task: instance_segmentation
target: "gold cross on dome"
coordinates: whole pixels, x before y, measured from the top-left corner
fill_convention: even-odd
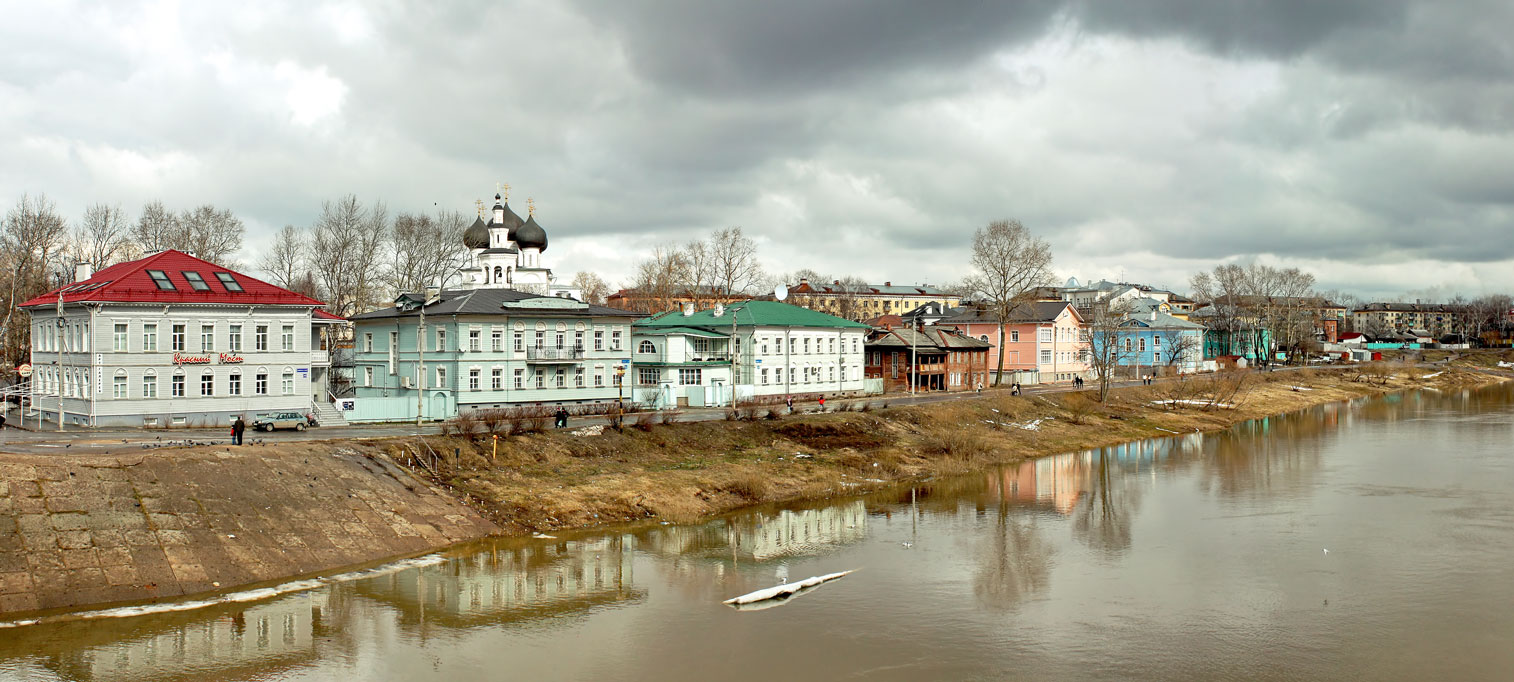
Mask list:
[[[475,203],[478,216],[481,217],[483,213],[483,209],[484,201],[480,199],[476,199]]]
[[[534,202],[534,198],[528,198],[527,205],[528,203],[528,217],[534,216],[535,205]]]
[[[509,183],[501,183],[501,193],[505,201],[508,201],[511,187]]]

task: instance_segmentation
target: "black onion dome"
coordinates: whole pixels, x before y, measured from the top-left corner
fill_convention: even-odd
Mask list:
[[[503,204],[497,203],[495,209],[503,209],[503,223],[491,224],[490,227],[498,229],[507,229],[507,239],[514,241],[518,229],[523,224],[523,220],[509,208],[507,200]]]
[[[472,225],[465,230],[463,237],[464,246],[470,249],[477,249],[486,248],[490,247],[489,230],[481,217],[476,219]]]
[[[542,252],[546,250],[548,243],[547,235],[542,227],[535,221],[534,216],[530,216],[514,233],[512,238],[520,248],[535,248]]]

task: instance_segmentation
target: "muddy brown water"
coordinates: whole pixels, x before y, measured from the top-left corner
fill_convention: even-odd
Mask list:
[[[1054,457],[1003,469],[815,506],[761,509],[694,526],[657,526],[474,543],[451,549],[440,563],[240,604],[127,618],[105,618],[0,629],[0,680],[771,680],[1141,679],[1244,680],[1343,679],[1514,680],[1514,387],[1454,393],[1418,393],[1367,399],[1246,423],[1220,434],[1182,436]],[[719,602],[779,582],[850,569],[858,572],[764,609],[738,611]]]

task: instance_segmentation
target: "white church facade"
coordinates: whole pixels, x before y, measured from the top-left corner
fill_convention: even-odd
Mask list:
[[[489,221],[485,223],[481,214],[464,233],[463,240],[470,253],[470,260],[460,272],[462,280],[461,289],[508,289],[540,295],[582,300],[582,293],[578,288],[559,283],[551,270],[544,265],[542,255],[548,247],[547,233],[536,221],[534,202],[528,202],[528,216],[524,221],[509,208],[507,196],[496,194]]]

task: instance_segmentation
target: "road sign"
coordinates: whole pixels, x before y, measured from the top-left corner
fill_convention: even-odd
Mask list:
[[[17,370],[20,376],[24,378],[31,376],[32,372],[32,367],[29,363],[27,364],[23,364],[18,367]]]

